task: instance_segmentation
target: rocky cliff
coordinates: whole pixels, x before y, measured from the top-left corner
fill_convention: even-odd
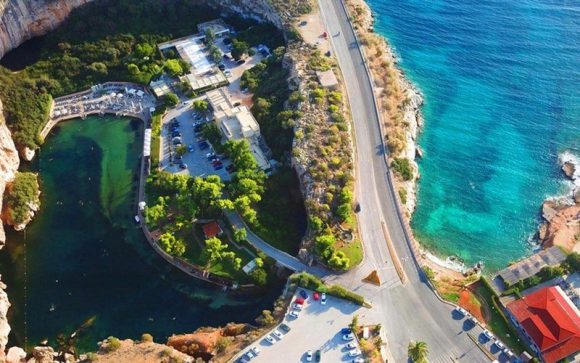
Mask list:
[[[71,10],[93,0],[0,0],[0,14],[1,18],[0,27],[0,58],[9,51],[15,48],[28,39],[45,34],[49,31],[54,29],[65,20]]]
[[[3,108],[0,100],[0,197],[4,194],[6,184],[14,180],[20,162],[17,151],[9,130],[6,125],[3,115]],[[0,222],[0,249],[5,241],[5,235],[1,219]],[[0,210],[2,210],[2,200],[0,199]]]

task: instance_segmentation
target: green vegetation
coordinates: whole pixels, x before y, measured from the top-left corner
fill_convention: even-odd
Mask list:
[[[249,44],[244,41],[239,40],[234,38],[233,40],[232,38],[232,49],[231,53],[233,58],[237,60],[241,59],[244,55],[248,53],[249,49]]]
[[[254,104],[251,111],[258,121],[262,134],[273,151],[273,157],[279,160],[285,155],[289,154],[292,146],[293,128],[295,124],[295,120],[301,116],[299,112],[283,109],[284,102],[290,97],[287,82],[288,72],[282,66],[282,60],[285,50],[282,46],[273,50],[273,56],[266,59],[251,69],[244,72],[241,81],[241,87],[249,89],[253,94]]]
[[[161,138],[162,118],[165,111],[163,108],[157,110],[153,113],[151,122],[152,126],[151,139],[151,167],[154,169],[158,168],[159,162],[161,143]]]
[[[15,179],[12,183],[8,184],[4,199],[5,207],[7,211],[9,220],[10,220],[15,224],[20,224],[26,222],[29,217],[30,209],[29,205],[30,203],[38,205],[40,203],[39,196],[39,186],[36,174],[28,172],[17,172]]]
[[[415,342],[410,342],[408,346],[408,353],[410,360],[416,363],[427,363],[428,347],[426,342],[420,341]]]
[[[459,301],[459,294],[455,292],[446,292],[441,294],[442,298],[446,300],[451,302],[456,303]]]
[[[205,138],[209,141],[217,152],[222,152],[223,146],[222,148],[221,142],[222,136],[221,132],[218,126],[213,122],[204,124],[202,129],[202,133]]]
[[[413,177],[413,171],[410,164],[409,160],[405,158],[396,158],[392,161],[391,166],[395,172],[399,173],[403,179],[403,180],[408,181],[412,179]]]
[[[179,97],[174,93],[170,92],[163,96],[163,100],[166,106],[171,107],[172,107],[178,104],[179,102]]]
[[[400,188],[398,191],[401,202],[404,206],[407,202],[407,190],[403,188]]]
[[[516,330],[502,310],[498,297],[488,281],[485,277],[481,277],[475,291],[480,298],[482,298],[489,308],[491,316],[490,319],[487,323],[491,331],[510,347],[519,355],[522,351],[527,350],[525,345],[519,338]]]
[[[311,274],[304,272],[291,275],[290,278],[290,282],[297,285],[308,289],[326,293],[333,296],[348,300],[360,305],[364,305],[365,302],[363,297],[338,285],[327,286],[317,277]]]
[[[207,110],[209,105],[207,101],[203,100],[195,100],[193,103],[193,108],[195,111],[202,112]]]
[[[154,340],[152,335],[148,333],[143,333],[141,339],[142,342],[153,342]]]
[[[177,59],[169,59],[165,61],[164,65],[164,69],[170,76],[175,77],[180,76],[184,74],[184,70],[182,66],[181,67],[181,62]]]
[[[158,243],[164,251],[171,255],[176,256],[182,256],[186,250],[185,244],[182,239],[177,239],[174,235],[169,232],[166,232],[160,236]]]
[[[111,352],[113,352],[119,349],[121,345],[121,343],[119,339],[115,337],[111,336],[106,339],[106,351],[110,353]]]

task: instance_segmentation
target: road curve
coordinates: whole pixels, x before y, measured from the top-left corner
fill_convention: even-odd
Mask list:
[[[327,281],[340,283],[360,293],[373,303],[373,308],[366,315],[365,320],[381,322],[386,329],[389,347],[397,362],[407,361],[407,344],[412,340],[421,340],[427,342],[429,349],[429,361],[434,362],[468,361],[475,362],[489,362],[489,360],[467,335],[463,321],[453,319],[451,305],[440,301],[426,283],[423,274],[415,262],[403,221],[400,217],[393,185],[388,175],[388,171],[371,80],[364,63],[364,59],[344,6],[339,0],[318,0],[321,12],[345,81],[353,120],[356,142],[357,188],[356,194],[361,207],[358,219],[365,252],[365,259],[359,267],[342,275],[326,277]],[[407,282],[403,284],[395,270],[381,226],[384,221],[389,235],[405,271]],[[382,286],[376,287],[360,281],[373,270],[378,270]],[[469,332],[477,337],[482,328],[476,327]]]

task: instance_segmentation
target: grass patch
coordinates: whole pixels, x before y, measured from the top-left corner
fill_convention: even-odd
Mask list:
[[[501,310],[499,306],[499,299],[498,297],[489,285],[489,283],[483,276],[475,289],[475,290],[480,297],[484,299],[484,301],[489,307],[490,315],[490,319],[487,323],[492,332],[515,351],[519,356],[524,350],[528,350],[523,341],[519,338],[515,329]]]
[[[343,241],[339,242],[335,245],[337,251],[343,252],[348,259],[349,257],[350,263],[350,269],[351,269],[361,263],[363,258],[363,249],[361,241],[356,237],[354,240],[348,243]]]
[[[350,290],[348,290],[338,285],[333,285],[329,286],[317,277],[311,274],[304,272],[294,274],[289,278],[290,282],[297,285],[308,289],[326,293],[333,296],[348,300],[360,305],[364,305],[365,303],[364,298]]]
[[[257,204],[256,209],[258,216],[259,225],[251,228],[253,231],[270,244],[275,247],[292,255],[296,254],[306,226],[306,219],[304,205],[298,187],[298,181],[293,171],[288,168],[284,168],[267,179],[265,187],[265,191],[261,201]]]
[[[451,302],[456,303],[459,301],[459,294],[454,292],[447,292],[442,294],[442,297],[446,300]]]

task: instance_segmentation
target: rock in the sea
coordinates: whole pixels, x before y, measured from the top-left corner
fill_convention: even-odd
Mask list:
[[[35,154],[35,150],[32,149],[28,147],[24,147],[22,150],[22,156],[26,161],[30,161],[34,158]]]
[[[558,212],[558,208],[557,204],[553,201],[552,200],[548,200],[543,203],[542,210],[542,216],[545,220],[549,222],[555,217]]]
[[[6,363],[19,363],[26,362],[25,357],[26,359],[26,353],[22,348],[18,347],[11,347],[8,351],[7,355],[6,356]]]
[[[546,223],[544,223],[540,225],[538,232],[538,238],[542,241],[544,241],[546,239],[548,230],[548,224]]]
[[[568,161],[567,161],[563,163],[562,168],[562,169],[564,173],[568,178],[573,179],[575,172],[575,166],[572,162]]]

